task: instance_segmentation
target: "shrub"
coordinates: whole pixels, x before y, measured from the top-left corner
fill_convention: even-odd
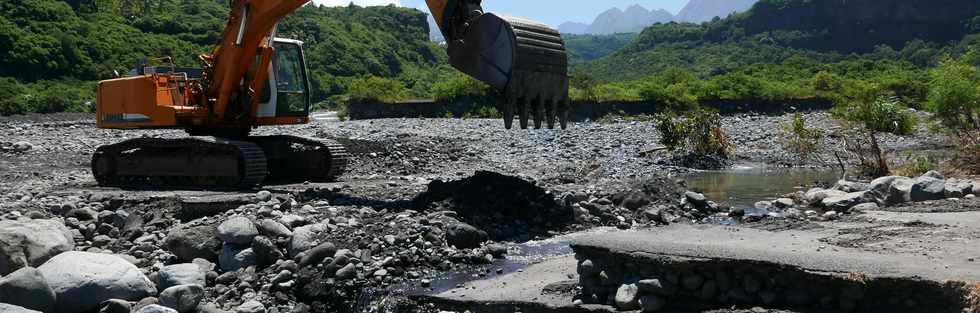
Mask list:
[[[722,128],[720,114],[716,111],[704,108],[688,111],[682,117],[670,112],[659,114],[655,117],[656,127],[661,134],[660,142],[670,151],[676,151],[683,148],[697,155],[728,157],[732,151],[733,147]]]
[[[482,97],[489,93],[489,86],[483,83],[461,73],[454,73],[448,77],[433,84],[431,88],[431,95],[435,100],[442,101],[452,101],[466,97]]]
[[[502,118],[503,116],[495,107],[483,105],[476,105],[462,116],[463,119],[484,118]]]
[[[890,133],[898,135],[906,135],[911,133],[917,123],[915,118],[902,103],[900,99],[892,95],[885,95],[874,85],[863,85],[863,90],[856,93],[847,101],[835,108],[835,115],[852,124],[856,131],[867,136],[868,146],[852,142],[848,144],[852,153],[857,155],[864,174],[874,177],[885,176],[890,173],[889,167],[878,142],[878,133]]]
[[[928,94],[926,108],[935,114],[934,118],[939,122],[950,132],[960,138],[972,144],[980,144],[980,71],[974,66],[961,59],[946,59],[936,68],[929,71],[931,89]]]
[[[929,171],[937,169],[937,162],[931,157],[927,155],[916,155],[910,154],[904,163],[894,170],[896,175],[912,177],[917,177]]]
[[[408,90],[403,83],[397,80],[372,76],[366,76],[352,81],[348,87],[348,93],[350,100],[354,101],[375,100],[385,102],[396,102],[406,100],[410,98]]]
[[[795,113],[792,122],[782,125],[783,138],[782,143],[784,149],[797,155],[801,161],[807,160],[815,155],[821,147],[824,133],[821,129],[813,128],[807,126],[806,121],[802,114]]]

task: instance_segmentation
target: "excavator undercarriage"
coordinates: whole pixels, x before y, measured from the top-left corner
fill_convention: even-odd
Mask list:
[[[330,182],[343,174],[351,157],[341,144],[332,140],[307,138],[291,136],[259,136],[238,140],[231,140],[212,137],[190,137],[177,139],[147,138],[132,139],[119,143],[99,147],[93,156],[92,163],[93,174],[100,186],[134,188],[249,189],[267,182]]]

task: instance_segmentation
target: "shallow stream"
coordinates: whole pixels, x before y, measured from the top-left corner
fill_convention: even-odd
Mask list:
[[[774,200],[780,196],[802,190],[817,185],[831,185],[839,179],[840,175],[839,170],[823,168],[818,169],[804,168],[780,168],[746,165],[720,171],[703,171],[684,178],[689,189],[703,193],[709,200],[721,203],[725,203],[735,208],[752,208],[756,202],[761,201]]]

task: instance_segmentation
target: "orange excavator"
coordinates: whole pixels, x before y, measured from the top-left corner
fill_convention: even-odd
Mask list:
[[[305,124],[310,121],[310,86],[302,42],[276,37],[276,26],[281,19],[305,4],[310,0],[232,0],[230,18],[219,43],[211,52],[200,56],[203,69],[179,68],[166,58],[161,62],[164,66],[139,66],[132,76],[99,82],[97,94],[97,124],[99,128],[122,129],[184,129],[190,136],[183,139],[139,138],[99,147],[92,158],[92,172],[99,185],[130,188],[250,189],[269,181],[286,183],[332,181],[344,173],[351,155],[336,141],[292,136],[249,136],[251,130],[259,126]],[[453,67],[493,87],[497,93],[506,128],[511,128],[515,114],[519,117],[521,128],[528,128],[531,119],[537,129],[545,123],[552,129],[557,118],[562,128],[566,127],[568,100],[567,56],[560,34],[547,26],[520,18],[502,17],[484,11],[479,0],[426,0],[431,12],[447,41],[450,62]]]

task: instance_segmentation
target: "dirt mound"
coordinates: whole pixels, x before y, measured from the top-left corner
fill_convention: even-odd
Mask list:
[[[453,211],[457,213],[458,219],[486,231],[492,240],[525,240],[537,235],[544,235],[550,230],[556,230],[571,223],[573,219],[572,213],[569,208],[558,203],[554,196],[532,182],[517,177],[479,170],[471,177],[449,182],[434,181],[429,184],[427,191],[416,197],[414,201],[417,207],[431,211]]]

